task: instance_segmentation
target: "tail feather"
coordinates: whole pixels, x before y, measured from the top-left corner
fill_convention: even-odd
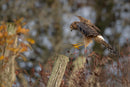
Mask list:
[[[117,54],[117,53],[112,47],[112,46],[107,43],[101,35],[99,35],[93,39],[95,40],[95,41],[102,44],[109,50],[111,50],[109,51],[113,54]]]

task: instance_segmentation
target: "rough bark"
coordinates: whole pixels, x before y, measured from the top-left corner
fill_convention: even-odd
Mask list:
[[[61,82],[64,74],[65,72],[66,67],[69,60],[69,58],[65,56],[61,55],[58,56],[53,69],[50,77],[48,82],[47,87],[60,87]]]
[[[80,57],[76,59],[73,64],[74,66],[74,68],[72,72],[68,82],[69,84],[69,86],[67,87],[80,87],[76,85],[79,84],[81,79],[80,78],[80,76],[81,76],[82,78],[82,75],[78,76],[80,75],[77,74],[81,71],[81,70],[85,68],[84,65],[86,62],[85,57]]]

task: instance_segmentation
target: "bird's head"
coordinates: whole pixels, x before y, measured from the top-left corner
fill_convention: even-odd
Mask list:
[[[73,22],[70,26],[71,32],[73,30],[77,30],[77,24],[80,22]]]

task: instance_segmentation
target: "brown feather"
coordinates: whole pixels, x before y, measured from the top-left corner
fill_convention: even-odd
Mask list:
[[[113,49],[111,45],[106,42],[105,40],[98,36],[94,38],[95,41],[102,44],[107,48],[108,48],[108,51],[109,49],[111,53],[115,55],[119,55],[117,51]],[[100,36],[101,36],[101,35],[100,34]]]
[[[106,41],[98,36],[94,38],[95,41],[102,44],[107,48],[111,50],[113,50],[113,48],[111,47],[112,46],[107,43],[106,42]]]
[[[94,29],[93,29],[85,24],[86,23],[80,22],[78,23],[77,24],[77,30],[81,32],[84,36],[90,37],[94,37],[100,34]]]
[[[80,21],[79,22],[77,21],[73,22],[70,27],[72,30],[77,30],[81,32],[84,37],[84,41],[85,49],[92,41],[94,37],[94,39],[95,41],[102,44],[111,51],[115,54],[116,54],[116,51],[111,47],[112,46],[107,43],[106,42],[102,36],[97,32],[101,30],[89,21],[91,20],[88,20],[80,16],[76,16],[78,17]]]
[[[93,24],[92,24],[90,20],[85,19],[84,17],[78,16],[77,17],[79,18],[80,22],[83,22],[93,29],[95,29],[100,32],[100,29]]]
[[[92,38],[86,37],[84,35],[84,41],[85,49],[91,42],[92,44]]]

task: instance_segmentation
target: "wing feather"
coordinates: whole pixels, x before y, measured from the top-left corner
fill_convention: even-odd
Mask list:
[[[113,47],[112,49],[111,45],[108,44],[101,35],[99,35],[93,39],[95,40],[95,41],[102,44],[107,48],[111,50],[113,50]]]
[[[101,35],[99,35],[93,39],[95,40],[95,41],[102,44],[109,50],[110,50],[111,53],[115,55],[118,55],[118,52],[112,48],[112,46],[107,43]]]
[[[86,24],[82,22],[78,22],[80,23],[77,23],[77,28],[84,36],[89,37],[94,37],[100,34],[94,29],[93,29]]]
[[[79,18],[80,22],[84,22],[85,23],[90,27],[100,32],[100,29],[90,22],[91,21],[84,18],[85,17],[77,16]]]

